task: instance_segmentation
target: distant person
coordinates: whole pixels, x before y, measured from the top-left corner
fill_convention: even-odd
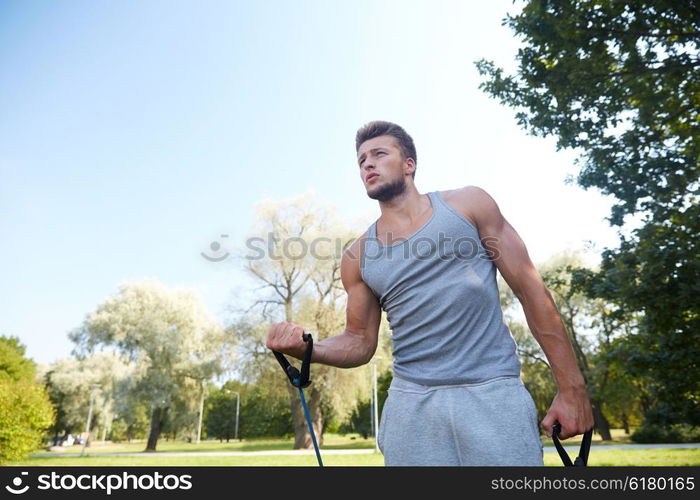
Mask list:
[[[378,441],[387,465],[543,466],[542,449],[534,401],[520,379],[520,366],[513,337],[503,319],[496,279],[497,268],[522,305],[529,327],[548,359],[559,389],[541,425],[549,436],[556,421],[561,424],[561,439],[581,434],[593,427],[594,421],[583,378],[579,370],[570,341],[553,300],[514,228],[508,223],[489,194],[475,186],[419,194],[414,182],[417,158],[413,140],[399,125],[378,120],[362,127],[355,136],[359,172],[368,196],[378,201],[382,215],[344,253],[341,264],[341,280],[347,293],[346,328],[342,333],[315,343],[312,361],[338,367],[355,367],[369,362],[376,350],[382,308],[386,312],[393,338],[394,376],[382,414]],[[284,321],[270,326],[266,347],[301,359],[305,350],[302,326]]]

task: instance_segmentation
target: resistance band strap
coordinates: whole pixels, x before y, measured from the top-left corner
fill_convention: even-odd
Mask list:
[[[561,431],[561,425],[558,423],[553,426],[552,438],[558,453],[565,466],[586,466],[587,464],[591,443],[593,430],[592,429],[584,433],[578,457],[572,462],[568,454],[561,443],[558,436]]]
[[[303,388],[308,386],[312,383],[309,379],[311,359],[313,348],[313,339],[311,334],[304,333],[302,337],[307,346],[302,362],[301,371],[291,365],[283,354],[277,351],[272,351],[277,360],[293,386]]]
[[[302,405],[307,423],[314,447],[317,459],[319,466],[323,467],[323,464],[318,445],[315,435],[310,414],[308,408],[303,391],[300,387],[298,389]]]
[[[313,348],[313,339],[311,334],[303,333],[302,338],[307,346],[302,362],[301,371],[291,365],[282,353],[275,351],[273,353],[293,386],[298,388],[299,393],[305,417],[312,439],[319,466],[323,467],[323,464],[318,445],[315,435],[311,418],[302,388],[304,388],[310,385],[311,381],[309,380],[310,366]]]

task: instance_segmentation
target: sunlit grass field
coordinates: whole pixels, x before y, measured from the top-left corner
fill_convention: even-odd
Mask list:
[[[199,443],[188,443],[180,440],[174,441],[158,440],[157,452],[222,452],[229,451],[236,452],[282,450],[293,450],[293,439],[269,438],[270,439],[231,440],[230,442],[214,440],[206,440]],[[325,434],[322,449],[373,449],[375,445],[374,439],[364,439],[360,436],[355,434],[342,435],[332,434]],[[146,446],[146,440],[139,440],[128,443],[97,442],[86,449],[86,453],[135,453],[142,452]],[[65,453],[75,454],[81,452],[83,446],[73,446],[65,449]],[[56,455],[61,453],[38,451],[47,455]]]
[[[177,466],[317,466],[315,455],[308,455],[225,456],[159,457],[158,454],[144,454],[144,457],[97,457],[89,456],[83,457],[31,458],[9,465],[40,466],[58,467],[63,466]],[[700,466],[700,449],[662,449],[640,450],[606,450],[593,448],[589,460],[589,466]],[[322,453],[325,466],[384,466],[382,455],[377,453],[356,455],[337,455]],[[562,466],[559,456],[555,453],[545,453],[544,460],[546,466]]]
[[[64,456],[79,454],[82,449],[81,445],[67,448],[62,452],[37,451],[32,457],[7,465],[24,466],[195,466],[315,466],[318,462],[313,454],[298,455],[198,456],[197,452],[234,452],[292,450],[292,440],[278,439],[257,439],[230,442],[204,441],[198,444],[163,440],[158,443],[158,452],[140,454],[145,449],[145,442],[141,441],[129,443],[96,443],[86,449],[85,456]],[[614,430],[612,442],[601,443],[599,436],[595,436],[589,459],[589,466],[700,466],[700,449],[635,449],[627,450],[605,449],[611,445],[630,444],[629,438],[620,430]],[[378,453],[346,454],[333,454],[334,450],[346,449],[371,451],[374,447],[374,439],[364,439],[356,435],[336,435],[330,434],[325,436],[321,451],[325,466],[384,466],[383,457]],[[544,461],[546,466],[561,466],[561,460],[555,451],[545,452]],[[578,447],[580,439],[565,440],[567,448]],[[109,453],[139,453],[139,456],[100,456]],[[164,456],[163,452],[193,453],[188,456]],[[545,436],[542,440],[546,447],[552,444],[550,439]],[[572,459],[576,452],[570,452]]]

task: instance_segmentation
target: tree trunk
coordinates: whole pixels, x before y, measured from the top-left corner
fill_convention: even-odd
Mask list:
[[[199,406],[199,410],[197,430],[197,435],[196,442],[198,445],[201,441],[202,423],[203,418],[204,400],[204,396],[205,390],[204,383],[205,382],[201,381],[201,390]]]
[[[157,407],[153,409],[149,434],[146,450],[148,452],[155,452],[156,450],[157,442],[160,436],[163,425],[167,414],[168,408]]]
[[[294,449],[310,449],[313,445],[312,440],[301,403],[297,388],[290,385],[290,392],[292,399],[291,409],[292,409],[294,433],[295,434]],[[305,393],[315,435],[319,446],[322,444],[322,439],[323,419],[320,406],[320,392],[314,388]]]
[[[595,428],[596,432],[600,435],[603,441],[611,441],[612,439],[610,431],[610,427],[609,423],[603,414],[600,408],[600,404],[598,400],[592,400],[591,404],[593,412],[595,424]]]
[[[311,444],[311,440],[305,420],[304,414],[299,395],[298,390],[290,384],[288,387],[291,399],[291,406],[295,439],[293,449],[307,449]]]
[[[624,411],[622,414],[622,421],[624,430],[626,435],[630,435],[630,430],[629,419],[626,413]]]
[[[322,392],[315,388],[310,391],[310,410],[313,426],[319,448],[323,443],[323,434],[324,426],[323,415],[321,409],[321,393]]]

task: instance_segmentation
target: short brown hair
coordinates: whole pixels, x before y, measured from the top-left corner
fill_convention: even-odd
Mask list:
[[[361,145],[361,144],[368,140],[381,136],[388,135],[393,137],[397,140],[403,159],[411,158],[414,160],[414,164],[417,165],[417,156],[415,146],[412,138],[403,128],[396,124],[385,121],[373,121],[364,125],[357,131],[356,138],[356,153]],[[412,174],[412,177],[415,178],[415,169]]]

